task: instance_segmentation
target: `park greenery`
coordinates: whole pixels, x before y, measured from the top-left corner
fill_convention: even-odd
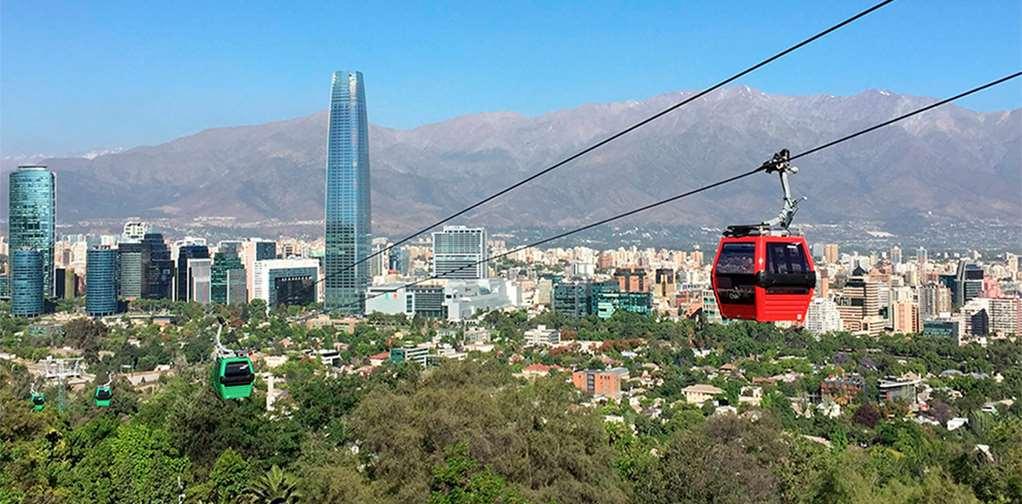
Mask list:
[[[960,347],[949,341],[913,335],[890,335],[873,338],[837,333],[817,337],[800,330],[748,323],[710,325],[617,312],[610,320],[569,318],[547,313],[529,319],[524,312],[492,312],[478,322],[491,331],[494,350],[424,369],[414,364],[385,364],[361,374],[370,357],[397,345],[441,338],[462,350],[465,326],[422,319],[373,315],[348,332],[339,326],[307,327],[302,321],[312,307],[269,310],[261,302],[239,307],[207,307],[184,303],[153,302],[121,317],[100,322],[81,318],[64,323],[60,331],[33,331],[35,322],[0,316],[0,349],[14,357],[0,363],[0,502],[93,503],[203,502],[644,503],[723,503],[1022,502],[1022,409],[1017,402],[982,411],[988,402],[1022,398],[1022,344],[1006,340]],[[252,398],[222,402],[210,388],[211,339],[218,316],[228,321],[224,342],[234,348],[290,358],[270,371],[286,393],[266,411],[267,376],[261,374]],[[34,413],[28,401],[31,379],[24,364],[64,350],[81,356],[95,380],[81,392],[68,391],[66,405]],[[571,369],[625,367],[632,377],[648,376],[646,385],[630,379],[624,388],[639,404],[594,399],[573,388],[565,371],[530,380],[518,373],[531,362]],[[916,423],[905,404],[877,400],[877,381],[886,375],[919,374],[933,390],[928,412],[942,425]],[[805,414],[801,399],[818,395],[822,380],[840,373],[859,373],[867,386],[835,416]],[[154,391],[138,392],[122,377],[115,379],[113,406],[96,409],[90,391],[110,374],[172,367]],[[541,323],[578,342],[600,341],[597,352],[525,348],[522,333]],[[719,404],[736,406],[737,414],[719,414],[712,405],[686,405],[682,389],[698,382],[721,387]],[[306,351],[338,347],[343,367],[329,367]],[[759,407],[741,403],[739,393],[754,382],[764,389]],[[147,313],[173,315],[170,325],[132,316]],[[949,431],[943,424],[955,416],[969,419],[964,427]],[[49,398],[58,396],[52,384],[43,387]]]

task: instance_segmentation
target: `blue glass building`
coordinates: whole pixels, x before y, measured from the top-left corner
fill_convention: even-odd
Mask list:
[[[141,272],[142,276],[141,297],[145,299],[172,299],[173,295],[174,264],[170,252],[161,233],[146,233],[143,239]]]
[[[176,294],[175,299],[179,301],[191,301],[193,296],[191,283],[189,275],[188,262],[191,259],[210,259],[209,250],[206,245],[188,245],[178,248],[177,271],[177,275],[175,287]]]
[[[44,313],[43,281],[43,260],[41,251],[30,248],[23,248],[19,250],[13,250],[11,254],[11,279],[10,284],[11,302],[10,307],[12,315],[19,316],[36,316]]]
[[[364,262],[352,268],[353,264],[367,257],[370,249],[370,180],[367,118],[363,75],[359,72],[338,71],[333,73],[328,132],[325,215],[325,238],[326,246],[324,258],[325,292],[325,309],[357,314],[364,314],[365,292],[369,282],[369,263]]]
[[[42,284],[40,288],[43,295],[48,297],[53,295],[54,246],[55,242],[55,182],[53,173],[41,165],[21,165],[9,175],[9,226],[10,250],[15,251],[27,248],[41,252]]]
[[[91,316],[102,316],[114,314],[118,311],[117,293],[118,273],[118,258],[116,250],[105,248],[96,248],[87,250],[86,265],[86,312]]]

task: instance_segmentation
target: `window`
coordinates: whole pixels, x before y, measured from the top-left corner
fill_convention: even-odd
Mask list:
[[[767,245],[767,252],[768,260],[767,271],[776,274],[800,274],[809,272],[808,264],[801,245],[796,243],[771,243]]]
[[[717,266],[717,270],[718,274],[755,274],[755,264],[754,260],[755,252],[755,245],[752,243],[729,243],[724,245],[719,258]]]
[[[755,303],[755,243],[729,243],[724,245],[717,263],[716,272],[717,294],[720,304],[734,304],[749,305]]]

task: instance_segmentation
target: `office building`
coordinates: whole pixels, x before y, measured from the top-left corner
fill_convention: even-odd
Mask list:
[[[256,261],[254,265],[254,288],[251,294],[251,299],[263,299],[269,306],[286,305],[302,305],[316,302],[318,299],[316,286],[320,275],[320,262],[316,259],[305,259],[292,258],[288,259],[273,259]]]
[[[658,268],[655,272],[655,289],[654,296],[661,298],[672,298],[677,294],[676,277],[674,270],[670,268]]]
[[[254,274],[255,262],[263,260],[276,259],[277,257],[276,243],[272,241],[260,239],[251,239],[246,241],[242,245],[242,258],[246,274],[246,289],[250,296],[254,291]]]
[[[149,227],[148,223],[140,221],[129,221],[124,224],[120,239],[120,243],[140,243],[149,231]]]
[[[445,226],[442,231],[432,233],[432,274],[438,277],[454,279],[475,279],[486,278],[488,267],[486,261],[488,257],[486,231],[482,228],[471,228],[464,226]]]
[[[86,272],[86,312],[91,316],[104,316],[113,314],[118,311],[118,276],[119,270],[117,262],[118,256],[117,251],[109,248],[92,248],[87,251]]]
[[[990,298],[989,303],[990,333],[1000,337],[1006,337],[1022,335],[1022,299],[1018,298]]]
[[[843,329],[850,332],[865,332],[872,336],[879,334],[884,328],[884,319],[879,315],[880,299],[880,284],[867,279],[866,272],[860,267],[856,267],[841,293],[835,298],[842,321]]]
[[[233,286],[234,304],[246,302],[244,293],[239,293],[238,279],[240,279],[240,289],[244,290],[246,274],[245,268],[239,256],[235,253],[218,251],[214,255],[211,273],[210,299],[211,303],[226,304],[232,304],[229,300],[230,291]],[[232,271],[235,284],[231,285],[230,278]]]
[[[40,255],[42,276],[41,291],[44,297],[51,297],[54,292],[53,278],[55,237],[55,177],[44,165],[22,165],[9,174],[9,209],[8,216],[9,250],[16,251],[28,249],[38,251]]]
[[[191,244],[183,245],[178,248],[176,277],[175,286],[175,299],[179,301],[188,301],[193,299],[193,295],[191,291],[191,282],[189,276],[189,261],[195,259],[209,259],[209,251],[206,245]]]
[[[175,267],[171,257],[171,253],[161,233],[146,233],[143,238],[142,247],[142,280],[141,297],[145,299],[172,299]]]
[[[954,289],[952,299],[955,306],[962,306],[972,299],[981,296],[983,289],[984,271],[978,265],[961,260],[959,262],[955,277]]]
[[[822,334],[842,330],[842,325],[840,312],[836,303],[830,299],[824,298],[812,298],[806,315],[805,328],[808,332],[815,334]]]
[[[387,274],[389,270],[390,260],[389,250],[386,249],[389,244],[387,239],[382,237],[372,238],[372,256],[370,260],[370,273],[373,278]]]
[[[139,242],[121,242],[118,246],[117,250],[119,267],[119,273],[120,287],[119,294],[122,299],[129,300],[134,300],[142,297],[143,272],[143,245],[139,239]]]
[[[824,247],[824,260],[826,264],[837,264],[840,258],[839,251],[839,246],[836,244],[826,244]]]
[[[227,256],[234,256],[241,260],[242,254],[242,247],[243,243],[241,241],[233,240],[221,240],[217,246],[217,253],[221,253]]]
[[[889,254],[889,258],[892,265],[897,266],[902,264],[902,250],[898,245],[892,247]]]
[[[919,288],[919,308],[922,319],[928,319],[935,318],[944,313],[950,313],[952,310],[952,297],[951,290],[944,285],[933,282],[929,282]]]
[[[29,317],[41,315],[45,308],[43,292],[44,270],[43,253],[36,249],[30,248],[12,249],[11,255],[10,294],[11,298],[10,307],[12,315]]]
[[[594,305],[592,290],[592,283],[587,281],[566,281],[553,284],[551,306],[552,310],[559,314],[575,317],[583,317],[592,313]]]
[[[326,175],[324,280],[325,286],[325,309],[360,314],[365,312],[365,291],[369,284],[369,266],[364,259],[369,255],[371,228],[370,178],[368,125],[363,75],[359,72],[337,71],[332,76],[331,99],[329,115]]]
[[[538,325],[537,327],[524,331],[525,347],[533,347],[542,346],[546,347],[560,344],[561,340],[560,330],[546,327],[545,325]]]
[[[922,325],[919,307],[917,304],[911,301],[898,301],[891,304],[893,328],[894,333],[911,334],[921,333]]]
[[[573,372],[572,377],[572,383],[575,388],[590,395],[597,397],[604,397],[612,399],[619,399],[621,395],[621,383],[622,379],[627,379],[628,373],[627,368],[613,368],[606,370],[582,370]]]
[[[652,314],[652,294],[648,292],[619,292],[612,289],[595,293],[594,299],[596,303],[596,309],[594,313],[601,319],[610,319],[618,310],[622,311],[647,315]]]
[[[650,288],[648,281],[646,269],[640,268],[617,268],[614,273],[614,278],[617,283],[619,292],[648,292]]]
[[[196,302],[202,304],[209,304],[211,301],[211,280],[212,260],[208,258],[196,258],[194,259],[188,259],[187,263],[188,301]]]

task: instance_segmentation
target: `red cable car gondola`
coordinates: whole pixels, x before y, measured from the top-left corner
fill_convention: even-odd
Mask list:
[[[786,321],[803,322],[815,287],[816,278],[810,251],[804,237],[788,229],[799,203],[791,197],[787,177],[787,173],[797,173],[797,168],[790,166],[788,150],[782,150],[762,167],[767,172],[779,172],[784,196],[784,207],[777,218],[754,225],[729,226],[719,244],[712,269],[711,280],[721,316],[728,319],[742,319],[763,322]]]

